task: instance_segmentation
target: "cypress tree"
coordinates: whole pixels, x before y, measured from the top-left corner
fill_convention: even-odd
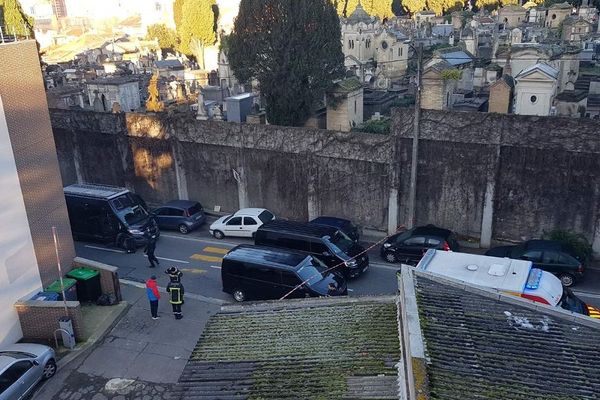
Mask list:
[[[267,117],[270,123],[279,125],[296,126],[302,125],[310,116],[316,103],[323,100],[326,92],[332,86],[335,79],[343,77],[344,67],[339,19],[335,9],[330,0],[242,0],[233,31],[228,40],[230,63],[236,77],[242,82],[249,82],[253,79],[258,80],[261,92],[266,101]]]
[[[28,35],[33,39],[33,18],[24,13],[18,1],[19,0],[0,0],[0,7],[3,11],[3,21],[0,21],[0,24],[5,32],[9,34],[13,34],[13,30],[17,35],[22,36]]]

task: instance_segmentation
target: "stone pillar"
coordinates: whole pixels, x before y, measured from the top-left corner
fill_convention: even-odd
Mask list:
[[[181,200],[189,200],[189,197],[187,185],[187,178],[182,159],[181,145],[179,141],[175,139],[172,142],[172,153],[173,161],[175,169],[178,198]]]
[[[592,243],[593,257],[596,259],[600,258],[600,214],[596,220],[596,221]]]
[[[388,227],[387,232],[391,235],[397,231],[398,223],[398,192],[397,188],[393,187],[389,190],[388,214]]]
[[[235,180],[236,180],[238,188],[238,193],[239,207],[240,209],[249,207],[249,202],[248,198],[247,187],[244,168],[239,166],[239,169],[233,171]]]
[[[309,174],[308,179],[307,191],[308,195],[307,197],[308,219],[309,221],[319,216],[320,216],[320,202],[317,193],[315,182],[315,177],[311,170]]]
[[[486,189],[484,197],[484,202],[482,216],[481,228],[480,247],[487,248],[491,246],[492,235],[493,231],[494,208],[495,200],[496,182],[498,178],[498,174],[500,165],[500,146],[497,144],[495,154],[491,158],[491,162],[489,166],[487,177]]]

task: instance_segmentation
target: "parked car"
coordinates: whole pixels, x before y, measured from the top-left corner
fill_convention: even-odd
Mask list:
[[[179,230],[182,234],[186,234],[205,223],[206,219],[202,206],[198,201],[184,200],[173,200],[160,207],[154,209],[151,213],[155,218],[160,229],[166,229]]]
[[[271,221],[276,218],[273,213],[263,208],[246,208],[240,210],[233,214],[222,217],[209,226],[209,231],[215,238],[220,239],[224,238],[226,236],[249,237],[253,237],[258,228],[265,223]]]
[[[576,257],[574,250],[570,247],[560,242],[548,240],[530,240],[518,245],[508,246],[501,246],[490,249],[485,253],[486,255],[531,261],[535,267],[555,274],[561,281],[565,287],[570,287],[583,276],[584,268],[583,262]]]
[[[278,299],[283,297],[296,298],[347,295],[347,286],[345,280],[339,275],[333,272],[327,271],[327,266],[316,258],[301,252],[260,246],[241,245],[234,248],[223,258],[221,271],[223,291],[232,294],[235,300],[239,302],[249,299]]]
[[[369,265],[369,259],[363,247],[355,243],[341,231],[333,227],[278,219],[262,225],[257,231],[255,237],[255,245],[275,247],[304,252],[317,258],[330,268],[334,267],[347,279],[359,276],[367,270]]]
[[[57,369],[54,350],[47,346],[36,344],[16,344],[0,348],[0,400],[17,400],[25,398],[26,395],[30,393],[39,381],[51,378],[55,374]]]
[[[124,246],[126,241],[119,242],[117,238],[124,237],[130,239],[138,246],[145,244],[149,236],[159,237],[160,233],[158,227],[148,213],[146,204],[141,197],[125,188],[92,184],[74,184],[63,188],[72,232],[76,240],[84,240],[97,241]]]
[[[380,250],[382,258],[392,263],[401,261],[410,264],[415,264],[419,262],[425,252],[430,249],[435,249],[449,251],[459,251],[459,246],[453,232],[447,229],[437,227],[432,225],[418,227],[395,234],[389,237],[382,245]]]
[[[355,242],[359,242],[359,237],[358,228],[349,220],[341,218],[328,216],[320,216],[310,221],[309,223],[334,227],[338,229],[347,235],[351,239]]]

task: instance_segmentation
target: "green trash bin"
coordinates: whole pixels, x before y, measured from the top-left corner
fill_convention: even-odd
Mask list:
[[[77,296],[80,302],[93,302],[95,303],[102,293],[99,271],[88,268],[82,267],[71,270],[67,275],[70,278],[77,280]]]
[[[77,280],[68,278],[63,278],[64,289],[65,295],[65,301],[78,301],[77,294]],[[57,280],[43,290],[46,292],[53,292],[58,294],[58,300],[63,300],[62,295],[60,280]]]

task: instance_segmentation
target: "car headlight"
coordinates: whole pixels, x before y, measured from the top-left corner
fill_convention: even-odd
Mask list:
[[[347,267],[353,268],[351,267],[356,267],[357,265],[357,264],[356,260],[352,259],[353,260],[346,261],[345,264]]]
[[[390,243],[384,243],[383,246],[384,248],[388,248],[392,246],[391,245]]]
[[[141,230],[137,229],[129,229],[128,232],[133,235],[141,235],[144,233]]]

